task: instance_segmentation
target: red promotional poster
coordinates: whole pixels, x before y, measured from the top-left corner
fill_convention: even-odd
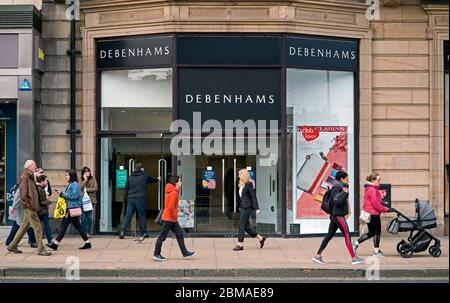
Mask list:
[[[347,159],[347,127],[343,126],[297,126],[297,187],[296,218],[324,218],[329,216],[321,210],[321,203],[326,190],[331,187],[337,172],[340,170],[347,171],[348,164]]]

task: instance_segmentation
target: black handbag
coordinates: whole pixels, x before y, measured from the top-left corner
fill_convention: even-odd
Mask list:
[[[153,221],[157,224],[161,226],[163,225],[162,219],[163,211],[165,210],[160,210],[160,211],[157,216],[155,220]]]

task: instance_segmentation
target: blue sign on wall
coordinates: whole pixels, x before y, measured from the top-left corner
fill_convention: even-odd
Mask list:
[[[26,79],[24,79],[19,86],[19,91],[27,91],[32,90],[31,83]]]

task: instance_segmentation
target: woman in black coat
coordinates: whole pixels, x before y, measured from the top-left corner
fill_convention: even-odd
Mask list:
[[[243,250],[243,245],[245,233],[246,231],[251,237],[259,239],[260,244],[260,248],[263,248],[266,237],[262,236],[256,232],[250,224],[250,218],[253,212],[256,211],[256,214],[260,214],[260,212],[256,196],[256,193],[252,182],[250,182],[250,178],[247,169],[241,169],[239,172],[239,184],[240,216],[238,236],[238,243],[233,250],[235,251],[239,251]]]

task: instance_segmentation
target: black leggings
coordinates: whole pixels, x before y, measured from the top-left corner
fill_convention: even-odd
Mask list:
[[[355,254],[352,247],[351,240],[347,223],[344,216],[338,216],[330,215],[330,223],[328,233],[324,239],[323,240],[318,252],[318,255],[321,255],[331,239],[333,238],[338,229],[342,232],[345,238],[345,243],[348,250],[352,258],[354,258]]]
[[[358,239],[358,243],[360,244],[369,239],[373,237],[374,246],[375,248],[379,248],[381,235],[381,222],[380,215],[371,215],[371,219],[369,224],[368,222],[368,227],[369,231]]]
[[[56,241],[60,242],[63,238],[71,222],[74,227],[79,233],[85,242],[86,241],[88,240],[87,234],[81,226],[80,217],[72,217],[68,216],[68,217],[63,218],[59,228],[59,232]]]

